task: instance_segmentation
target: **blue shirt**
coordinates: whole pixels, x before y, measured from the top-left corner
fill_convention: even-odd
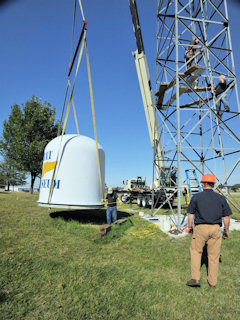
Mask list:
[[[195,215],[194,220],[195,225],[202,224],[218,224],[222,227],[222,217],[228,216],[232,214],[232,212],[224,196],[221,195],[215,192],[211,189],[206,189],[202,192],[198,193],[193,196],[188,207],[188,213]]]
[[[171,172],[171,176],[176,176],[177,171],[176,170],[172,170]]]

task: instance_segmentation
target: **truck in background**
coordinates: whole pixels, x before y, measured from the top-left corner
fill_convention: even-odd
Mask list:
[[[146,180],[144,180],[139,176],[136,178],[132,178],[127,180],[123,189],[118,190],[118,193],[122,202],[125,203],[131,203],[136,200],[138,207],[148,208],[154,206],[159,206],[163,204],[169,205],[167,198],[169,198],[169,201],[172,205],[176,195],[176,186],[171,186],[170,171],[173,168],[169,166],[168,167],[164,167],[164,169],[162,172],[162,181],[164,181],[164,187],[160,188],[155,184],[148,186],[146,184]]]

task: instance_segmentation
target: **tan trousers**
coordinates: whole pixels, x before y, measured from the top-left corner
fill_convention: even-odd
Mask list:
[[[209,284],[214,286],[217,284],[218,268],[220,254],[221,242],[222,236],[221,238],[221,234],[220,225],[215,225],[201,224],[196,226],[192,238],[190,250],[191,258],[191,269],[192,279],[200,280],[201,257],[204,246],[206,242],[208,246],[208,280]]]

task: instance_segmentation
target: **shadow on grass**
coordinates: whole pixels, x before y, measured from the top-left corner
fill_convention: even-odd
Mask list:
[[[4,292],[0,292],[0,304],[7,300],[7,296]]]
[[[87,223],[91,223],[99,225],[106,224],[106,210],[100,209],[98,210],[81,210],[61,211],[51,212],[50,215],[51,218],[60,218],[64,220],[65,221],[76,221],[83,224]],[[131,216],[132,214],[126,212],[118,211],[117,214],[117,218],[120,219],[126,218]]]

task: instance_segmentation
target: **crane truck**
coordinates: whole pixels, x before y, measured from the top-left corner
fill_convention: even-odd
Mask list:
[[[144,207],[157,206],[168,202],[172,203],[176,194],[176,188],[171,187],[170,174],[173,166],[165,166],[163,156],[163,152],[160,141],[160,135],[155,110],[155,105],[151,85],[147,60],[145,54],[137,7],[136,0],[129,0],[129,4],[137,47],[137,50],[133,53],[143,102],[151,144],[155,154],[156,180],[152,186],[148,188],[146,188],[145,184],[138,188],[129,186],[121,191],[122,195],[121,198],[123,202],[127,202],[137,198],[137,204]],[[140,181],[140,177],[138,177],[138,181]]]
[[[125,186],[122,190],[118,190],[118,194],[119,194],[122,202],[125,203],[129,202],[131,203],[135,200],[136,200],[139,207],[142,207],[147,208],[152,206],[152,202],[154,204],[162,204],[166,203],[167,205],[167,196],[166,192],[167,191],[162,188],[151,188],[147,186],[145,180],[142,179],[142,177],[136,177],[138,178],[133,178],[126,180]],[[168,188],[167,193],[174,193],[173,189]],[[172,204],[174,200],[174,197],[171,197],[169,201]],[[170,180],[169,183],[170,185]]]

